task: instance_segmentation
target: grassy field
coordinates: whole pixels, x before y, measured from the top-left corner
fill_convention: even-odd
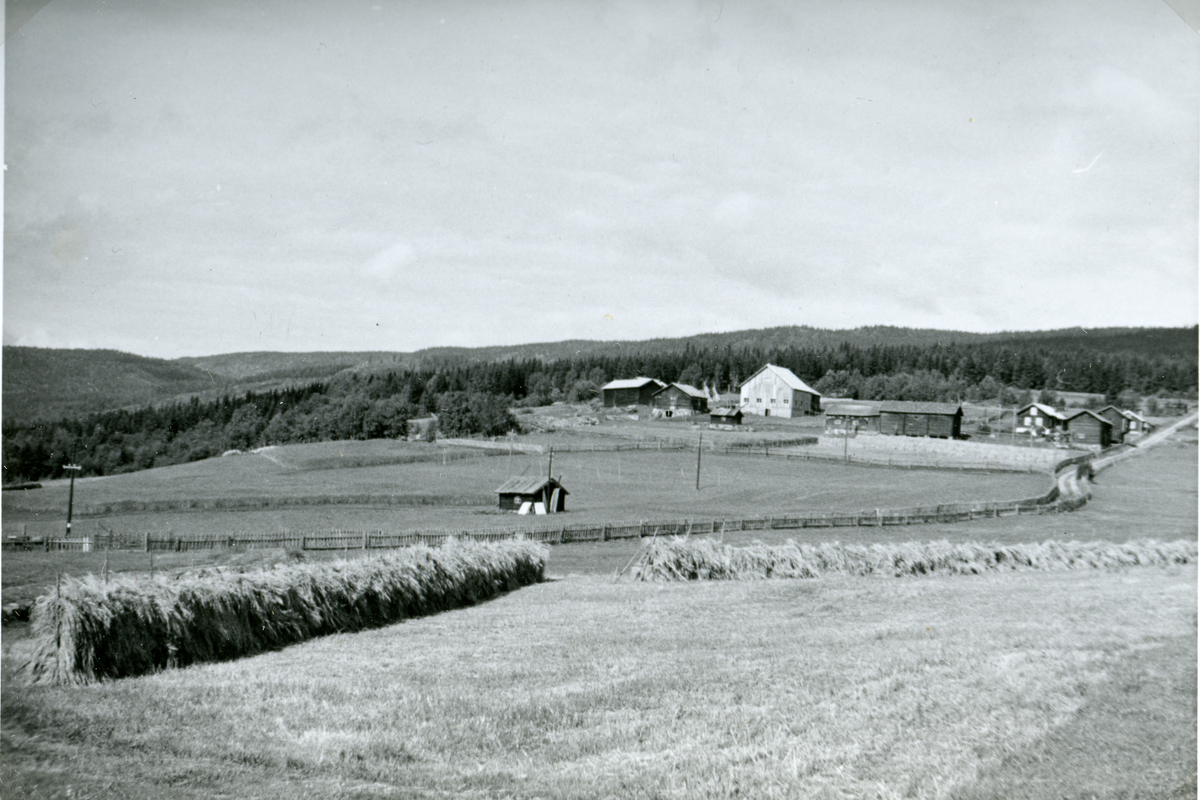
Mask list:
[[[221,534],[229,531],[333,528],[391,530],[455,528],[475,529],[526,524],[529,520],[497,511],[494,489],[510,476],[543,474],[547,468],[547,456],[519,454],[484,455],[478,451],[450,450],[444,464],[437,446],[389,442],[358,442],[299,445],[110,477],[78,480],[75,487],[76,533],[98,533],[100,524],[117,531],[164,531]],[[838,463],[804,463],[750,455],[703,454],[700,491],[696,490],[696,453],[684,451],[556,453],[552,469],[570,491],[564,523],[619,521],[662,518],[739,518],[791,511],[851,511],[975,500],[1001,500],[1040,495],[1050,486],[1046,475],[996,473],[991,475],[915,470],[902,473]],[[64,528],[68,485],[61,480],[34,491],[4,493],[5,533],[25,531],[32,535],[59,535]],[[88,516],[88,509],[115,503],[253,502],[256,497],[274,504],[264,509],[134,511]]]
[[[1062,540],[1122,542],[1147,537],[1166,541],[1197,536],[1197,432],[1184,430],[1168,442],[1099,474],[1091,503],[1074,512],[1056,515],[1011,517],[909,527],[784,530],[726,534],[725,541],[734,544],[756,541],[777,545],[791,538],[801,542],[827,541],[832,535],[844,542],[868,544],[916,540],[980,541],[1010,543]],[[193,512],[129,515],[102,519],[110,528],[119,524],[133,530],[232,530],[326,528],[385,529],[407,518],[419,525],[419,514],[431,515],[438,509],[362,508],[332,506],[239,512]],[[53,583],[56,572],[78,575],[102,570],[105,553],[70,553],[6,552],[0,565],[4,603],[30,601]],[[547,569],[559,576],[614,574],[636,554],[643,544],[639,539],[557,547]],[[155,554],[158,570],[175,571],[232,560],[249,568],[272,565],[282,553],[211,553]],[[839,469],[878,479],[936,480],[942,476],[984,481],[990,477],[1028,481],[1032,476],[1009,475],[985,476],[915,470],[898,473],[887,470],[833,465]],[[113,551],[109,556],[111,571],[148,572],[150,559],[146,553]],[[455,518],[480,527],[518,518],[496,514],[490,509],[461,510]],[[814,469],[818,466],[746,458],[751,465]],[[308,559],[335,557],[339,554],[306,553]],[[651,454],[621,453],[628,461]],[[562,519],[577,517],[573,511]],[[677,509],[683,516],[693,512]]]
[[[643,545],[637,540],[555,547],[546,568],[551,580],[476,606],[363,633],[331,636],[235,662],[203,665],[81,688],[17,687],[11,671],[29,647],[21,625],[5,626],[1,664],[0,787],[7,798],[285,797],[290,798],[598,797],[1037,798],[1179,798],[1196,796],[1196,568],[1191,567],[914,578],[828,578],[737,583],[636,584],[612,577]],[[1076,513],[900,528],[838,530],[842,541],[1000,541],[1170,539],[1197,536],[1197,444],[1194,431],[1101,473],[1092,502]],[[45,583],[47,566],[83,570],[100,565],[104,554],[4,553],[5,601],[16,582]],[[233,560],[252,570],[286,554],[247,553],[156,555],[157,570],[183,570],[205,558]],[[829,531],[760,531],[739,536],[771,543],[807,533],[827,539]],[[147,553],[113,553],[126,569],[146,569]]]
[[[7,674],[3,690],[5,797],[251,797],[330,798],[403,797],[939,797],[1162,797],[1195,770],[1196,568],[1174,567],[1091,573],[1033,573],[922,579],[866,578],[658,585],[582,577],[539,584],[475,607],[353,635],[332,636],[255,657],[78,688],[15,688]],[[6,640],[5,671],[21,648]],[[1061,769],[1038,763],[1046,751],[1057,755]]]

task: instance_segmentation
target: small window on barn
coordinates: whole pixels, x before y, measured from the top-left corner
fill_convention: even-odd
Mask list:
[[[788,398],[784,398],[783,402],[785,403],[783,404],[789,404],[789,400]]]

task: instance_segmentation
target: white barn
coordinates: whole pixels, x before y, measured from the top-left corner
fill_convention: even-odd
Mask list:
[[[768,364],[740,384],[741,402],[740,407],[743,413],[792,418],[820,413],[820,394],[806,384],[791,371],[784,367]]]

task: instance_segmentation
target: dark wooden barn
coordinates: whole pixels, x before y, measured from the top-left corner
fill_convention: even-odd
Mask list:
[[[708,412],[708,397],[699,389],[677,383],[673,383],[653,393],[651,400],[652,409],[660,410],[667,416],[699,414]]]
[[[526,513],[536,511],[536,504],[541,503],[546,513],[556,513],[565,511],[565,497],[568,493],[557,480],[547,477],[513,477],[496,489],[498,496],[498,507],[502,510],[519,511],[526,502],[530,504]]]
[[[645,377],[615,380],[608,383],[601,388],[604,406],[609,407],[640,405],[650,405],[654,394],[667,385],[660,381]]]
[[[880,432],[889,435],[923,436],[939,438],[959,438],[961,434],[962,408],[959,404],[927,402],[901,401],[885,401],[880,404]]]
[[[710,413],[710,424],[735,425],[742,425],[743,413],[739,408],[728,406],[714,408]]]
[[[825,400],[825,432],[832,435],[843,435],[864,432],[878,433],[880,429],[880,406],[876,403]]]
[[[1111,438],[1113,443],[1123,443],[1126,435],[1130,429],[1130,420],[1127,412],[1123,411],[1115,406],[1110,405],[1098,410],[1098,415],[1108,420],[1112,424]]]
[[[1070,444],[1095,449],[1103,449],[1112,445],[1112,425],[1110,421],[1090,410],[1080,410],[1066,419],[1066,429],[1070,436]]]

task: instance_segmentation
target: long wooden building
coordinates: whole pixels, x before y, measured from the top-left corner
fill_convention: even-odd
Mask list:
[[[866,402],[826,400],[825,404],[825,432],[831,435],[843,435],[861,433],[879,433],[881,413],[879,403]]]
[[[647,377],[636,377],[638,378],[613,380],[601,388],[604,406],[609,408],[621,406],[644,405],[650,405],[654,394],[667,386],[663,382]]]
[[[889,435],[921,436],[940,438],[959,438],[961,434],[962,409],[960,404],[927,402],[901,401],[885,401],[880,404],[880,432]]]

